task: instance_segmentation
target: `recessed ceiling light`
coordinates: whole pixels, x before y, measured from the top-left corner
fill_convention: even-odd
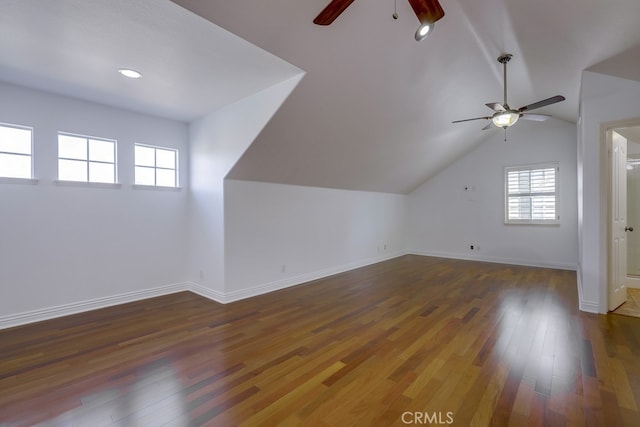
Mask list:
[[[136,70],[124,68],[121,68],[117,71],[121,74],[126,77],[134,79],[142,78],[142,74]]]

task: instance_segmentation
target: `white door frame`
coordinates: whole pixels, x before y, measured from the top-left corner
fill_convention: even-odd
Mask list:
[[[600,296],[601,300],[600,307],[605,309],[600,313],[607,313],[609,302],[609,286],[611,254],[610,253],[611,227],[611,188],[612,172],[608,152],[610,148],[608,134],[616,129],[628,127],[636,127],[640,126],[640,117],[624,120],[601,123],[600,130],[600,147],[601,151],[600,158],[600,182],[601,200],[607,202],[601,204],[601,217],[605,219],[601,226],[601,235],[604,239],[600,240],[605,243],[603,250],[606,255],[603,265],[605,269],[602,276],[604,279],[600,284]]]

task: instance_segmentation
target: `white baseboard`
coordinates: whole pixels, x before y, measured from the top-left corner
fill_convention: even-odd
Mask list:
[[[226,304],[298,285],[362,267],[395,258],[407,254],[403,251],[397,251],[384,256],[374,257],[321,270],[291,277],[281,280],[275,281],[230,292],[222,292],[214,290],[194,282],[187,282],[188,290],[194,293],[219,303]]]
[[[208,288],[196,283],[192,282],[187,282],[188,289],[189,291],[201,296],[219,303],[225,304],[227,302],[225,294],[221,292]]]
[[[628,275],[627,280],[627,287],[633,289],[640,289],[640,277],[636,276],[633,276],[629,277]]]
[[[599,307],[598,303],[579,300],[579,307],[580,311],[586,312],[589,313],[599,314]]]
[[[264,284],[226,293],[222,302],[227,303],[236,301],[260,295],[298,285],[348,271],[402,256],[408,254],[404,251],[398,251],[382,256],[377,256],[337,266],[287,278],[282,280],[275,281]]]
[[[563,264],[533,263],[520,260],[489,257],[466,256],[458,254],[410,250],[394,252],[384,256],[374,257],[308,273],[239,290],[225,293],[214,290],[193,282],[187,282],[162,286],[154,288],[94,299],[0,317],[0,329],[8,328],[102,308],[149,298],[185,291],[189,291],[219,303],[225,304],[283,289],[348,271],[409,254],[447,258],[520,265],[569,270],[577,270],[576,266]],[[580,310],[597,313],[598,309],[597,303],[583,302],[580,298]]]
[[[282,289],[343,272],[351,270],[404,255],[404,252],[397,252],[386,256],[371,258],[335,267],[293,277],[278,281],[229,293],[223,293],[203,286],[193,282],[187,282],[163,286],[85,301],[77,302],[41,309],[4,316],[0,316],[0,330],[8,328],[41,321],[131,302],[184,291],[189,291],[219,303],[224,304]]]
[[[581,311],[592,313],[599,313],[599,308],[598,303],[586,301],[582,300],[582,290],[581,271],[578,265],[572,265],[557,263],[533,262],[529,261],[497,257],[469,256],[465,254],[455,254],[449,253],[414,250],[408,250],[410,254],[445,258],[497,263],[503,264],[547,268],[565,270],[576,271],[577,275],[577,283],[579,307]]]
[[[0,329],[4,329],[8,328],[55,318],[126,303],[149,298],[190,290],[187,283],[181,283],[162,286],[145,290],[130,292],[113,296],[103,297],[85,301],[77,302],[41,309],[0,317]]]
[[[549,262],[535,261],[519,259],[500,257],[455,253],[432,251],[427,251],[411,249],[406,252],[415,255],[427,256],[454,259],[474,261],[496,263],[501,264],[516,265],[564,270],[577,271],[577,264],[570,264]]]
[[[578,294],[579,310],[585,312],[599,314],[599,305],[597,302],[585,301],[583,298],[583,292],[582,273],[581,275],[582,270],[579,264],[576,271],[577,273],[577,284]]]

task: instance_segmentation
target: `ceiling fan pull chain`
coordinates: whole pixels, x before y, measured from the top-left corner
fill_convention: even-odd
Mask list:
[[[394,0],[394,12],[392,16],[394,17],[392,18],[396,20],[398,19],[397,8],[397,0]]]

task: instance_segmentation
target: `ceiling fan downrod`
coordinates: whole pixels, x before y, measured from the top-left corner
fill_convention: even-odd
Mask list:
[[[498,57],[498,62],[502,64],[503,64],[503,70],[504,92],[504,102],[503,104],[504,108],[508,110],[509,108],[507,101],[507,64],[511,59],[513,55],[511,54],[502,54],[502,55]]]

